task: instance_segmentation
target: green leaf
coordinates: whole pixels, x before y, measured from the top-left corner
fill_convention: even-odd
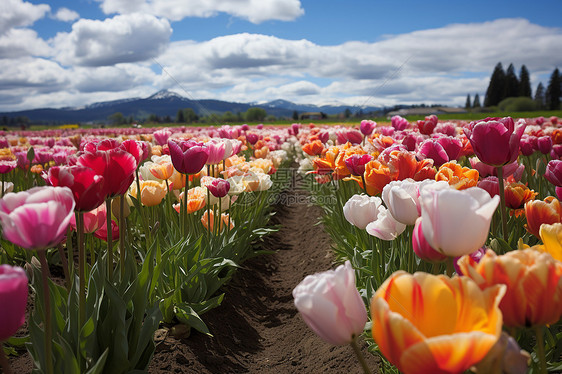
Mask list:
[[[198,314],[188,305],[184,303],[182,303],[175,306],[175,312],[176,316],[180,322],[194,328],[202,333],[212,337],[213,336],[209,331],[206,325],[202,320]]]

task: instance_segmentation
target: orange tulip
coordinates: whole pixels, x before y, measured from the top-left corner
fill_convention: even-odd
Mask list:
[[[187,213],[192,213],[201,209],[205,207],[206,197],[207,192],[206,188],[202,187],[195,187],[188,190]],[[179,213],[180,211],[180,207],[181,201],[184,196],[183,191],[180,195],[180,203],[173,205],[174,209]]]
[[[463,273],[475,281],[483,290],[493,285],[502,284],[507,285],[507,292],[500,304],[506,326],[513,327],[529,327],[555,323],[559,320],[562,314],[562,263],[554,259],[550,254],[531,249],[521,249],[512,251],[499,256],[489,249],[478,263],[473,259],[465,255],[458,261],[458,265]]]
[[[35,164],[37,165],[33,165],[30,170],[31,172],[37,174],[41,174],[43,171],[43,166],[39,164]]]
[[[433,165],[433,160],[425,159],[418,162],[413,152],[399,150],[395,150],[386,155],[385,155],[381,161],[387,164],[393,176],[394,180],[403,180],[409,178],[419,181],[426,179],[433,179],[435,176],[435,169]]]
[[[315,172],[313,173],[321,175],[328,174],[333,172],[335,168],[335,160],[341,150],[337,147],[330,147],[329,149],[325,149],[322,153],[322,157],[313,158],[312,162]]]
[[[210,220],[210,231],[214,231],[214,225],[215,221],[214,212],[211,210],[206,210],[202,216],[201,221],[205,229],[209,230],[209,218]],[[234,223],[231,219],[229,223],[229,217],[228,213],[222,213],[220,219],[220,231],[221,231],[230,224],[230,230],[234,229]],[[210,219],[209,217],[210,214]]]
[[[562,222],[562,206],[556,198],[549,196],[542,201],[540,200],[533,200],[526,202],[524,206],[527,223],[525,226],[526,230],[537,237],[539,237],[539,229],[543,223],[548,224],[558,223]]]
[[[479,175],[478,170],[460,166],[454,161],[445,163],[440,167],[435,177],[436,182],[442,180],[448,182],[450,186],[458,190],[460,190],[472,187],[476,187],[478,181]]]
[[[365,165],[365,171],[364,175],[367,193],[371,196],[373,196],[381,193],[384,187],[393,180],[390,169],[377,160],[372,160]],[[357,180],[360,184],[363,189],[363,183],[359,180]]]
[[[255,148],[254,153],[255,158],[264,158],[268,155],[270,150],[269,149],[267,146],[264,146],[260,148]]]
[[[309,155],[314,156],[320,155],[323,151],[324,147],[323,143],[319,140],[314,140],[314,141],[307,143],[302,146],[302,150]]]
[[[397,271],[378,289],[371,302],[371,314],[373,322],[373,336],[384,356],[403,373],[462,373],[484,357],[500,337],[502,326],[502,314],[497,306],[505,292],[505,286],[495,286],[482,291],[476,283],[466,277],[456,277],[450,278],[443,275],[437,276],[419,272],[412,275],[402,271]]]
[[[523,213],[523,208],[525,203],[534,199],[538,194],[534,191],[529,189],[525,184],[517,182],[513,182],[506,185],[504,190],[505,196],[506,206],[513,210],[509,214],[513,214],[518,217]]]

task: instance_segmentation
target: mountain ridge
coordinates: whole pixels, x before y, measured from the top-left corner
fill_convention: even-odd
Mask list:
[[[233,113],[244,112],[253,107],[260,107],[266,110],[268,115],[291,118],[294,112],[322,112],[328,115],[341,113],[348,109],[354,112],[362,111],[366,112],[379,111],[381,107],[367,107],[361,108],[356,106],[338,105],[326,105],[298,104],[282,99],[278,99],[263,103],[239,103],[210,99],[192,100],[170,90],[161,90],[145,98],[128,98],[94,103],[81,107],[49,108],[42,108],[0,113],[0,117],[14,118],[19,117],[27,117],[31,123],[74,123],[107,122],[110,115],[120,113],[125,117],[132,117],[136,120],[142,120],[153,114],[158,116],[175,118],[178,110],[191,108],[200,116],[212,114],[222,114],[228,111]]]

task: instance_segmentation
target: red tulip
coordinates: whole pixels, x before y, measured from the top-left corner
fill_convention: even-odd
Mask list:
[[[85,152],[78,160],[77,164],[93,169],[99,175],[104,176],[104,196],[109,197],[124,194],[134,180],[134,174],[137,164],[134,156],[123,149],[119,147],[119,143],[113,142],[107,142],[104,140],[97,145],[89,143],[84,146]],[[111,148],[114,144],[117,147]]]
[[[91,211],[103,203],[105,198],[104,191],[104,177],[96,173],[93,169],[83,166],[76,165],[74,166],[54,166],[50,168],[46,179],[49,184],[53,186],[65,186],[70,188],[73,194],[76,205],[75,210],[83,212]]]
[[[501,119],[488,118],[475,124],[472,128],[468,127],[464,130],[467,134],[473,149],[478,158],[483,162],[489,165],[496,167],[511,163],[517,159],[519,152],[520,141],[526,126],[526,122],[521,120],[515,124],[512,118],[506,117]]]

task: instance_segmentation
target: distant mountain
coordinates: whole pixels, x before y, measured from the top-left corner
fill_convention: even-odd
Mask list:
[[[268,114],[278,117],[291,117],[294,111],[301,112],[322,112],[329,115],[341,113],[348,109],[355,113],[360,111],[367,112],[381,110],[377,107],[370,107],[362,108],[340,105],[327,105],[321,106],[297,104],[284,100],[276,100],[260,104],[254,103],[239,103],[216,100],[192,100],[168,90],[162,90],[146,98],[132,98],[96,103],[79,108],[47,108],[0,113],[0,117],[14,118],[19,117],[27,117],[31,123],[73,123],[106,122],[112,114],[119,112],[125,117],[132,117],[138,120],[144,119],[153,114],[162,117],[169,116],[174,119],[179,109],[192,108],[199,116],[206,116],[214,113],[219,114],[229,111],[235,114],[239,112],[246,112],[250,107],[259,106],[266,110]]]

